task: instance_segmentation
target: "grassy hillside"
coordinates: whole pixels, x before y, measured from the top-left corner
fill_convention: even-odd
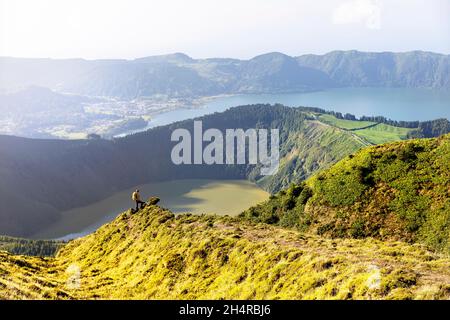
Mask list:
[[[91,235],[68,243],[58,254],[56,258],[38,258],[13,255],[0,251],[0,298],[12,299],[25,298],[65,299],[79,298],[98,299],[222,299],[424,299],[450,299],[450,260],[428,251],[419,245],[410,245],[398,242],[383,242],[376,240],[326,239],[264,224],[257,224],[227,217],[181,215],[176,217],[170,212],[155,206],[151,206],[133,215],[127,211]]]
[[[309,177],[318,170],[327,168],[347,155],[353,153],[367,145],[366,142],[362,140],[350,133],[314,120],[305,120],[299,129],[285,131],[285,137],[282,141],[280,148],[280,167],[277,173],[271,176],[260,177],[256,176],[255,181],[265,189],[272,193],[288,187],[291,183],[301,181]],[[258,170],[252,172],[256,174]],[[249,178],[253,178],[251,174]]]
[[[395,141],[408,139],[408,135],[416,129],[410,128],[399,127],[387,124],[368,121],[351,120],[343,119],[339,119],[332,115],[328,114],[319,114],[318,117],[319,121],[335,127],[350,131],[370,144],[380,144]]]
[[[328,114],[318,114],[318,119],[323,122],[339,128],[351,130],[365,128],[372,125],[376,124],[376,122],[366,121],[349,120],[345,119],[339,119],[332,115]]]
[[[406,128],[396,127],[389,125],[380,123],[363,129],[354,130],[353,132],[357,135],[365,139],[373,144],[381,144],[394,141],[403,140],[408,137],[408,133],[413,131],[413,129]]]
[[[329,169],[321,172],[306,181],[306,184],[293,185],[286,191],[281,192],[266,202],[249,209],[241,215],[250,219],[308,230],[320,235],[335,237],[393,239],[411,242],[421,242],[436,250],[450,253],[450,134],[440,138],[412,140],[370,147],[347,157]]]

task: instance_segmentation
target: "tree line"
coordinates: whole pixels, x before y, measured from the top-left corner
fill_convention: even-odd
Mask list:
[[[35,240],[5,236],[0,236],[0,250],[6,251],[15,254],[33,256],[54,256],[59,249],[64,245],[64,241],[48,240]]]

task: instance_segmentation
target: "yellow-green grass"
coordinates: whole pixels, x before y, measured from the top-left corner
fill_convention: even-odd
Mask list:
[[[257,222],[263,222],[288,227],[293,227],[323,236],[360,238],[373,237],[382,240],[399,240],[411,242],[420,242],[435,250],[450,253],[450,134],[438,138],[428,139],[413,139],[369,147],[350,155],[331,167],[318,173],[303,183],[295,184],[273,196],[267,201],[245,211],[242,216]]]
[[[358,121],[342,119],[339,119],[332,115],[326,114],[320,114],[318,117],[319,120],[330,125],[340,128],[345,129],[351,130],[356,129],[368,127],[368,126],[376,124],[375,122],[365,121]]]
[[[399,127],[395,127],[390,125],[380,123],[372,127],[367,128],[359,130],[355,130],[354,133],[368,141],[373,144],[381,144],[394,141],[402,140],[406,139],[408,134],[412,129]]]
[[[74,299],[450,299],[450,259],[428,251],[421,245],[410,245],[400,242],[384,242],[368,238],[363,240],[345,239],[326,239],[264,224],[256,224],[235,218],[214,216],[176,215],[153,205],[134,215],[127,211],[91,235],[68,243],[58,254],[56,258],[41,259],[0,253],[0,298],[13,299],[27,298]]]
[[[409,133],[412,129],[400,127],[397,127],[381,123],[366,121],[359,121],[339,119],[332,115],[326,114],[322,114],[317,117],[321,122],[346,130],[350,130],[358,136],[373,144],[381,144],[406,139]]]

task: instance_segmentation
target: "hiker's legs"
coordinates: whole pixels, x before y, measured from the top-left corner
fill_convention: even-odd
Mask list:
[[[140,200],[136,200],[136,211],[138,211],[138,210],[143,208],[145,203],[146,202],[144,202]]]

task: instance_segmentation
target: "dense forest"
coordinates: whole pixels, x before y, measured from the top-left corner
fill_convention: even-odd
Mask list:
[[[38,256],[54,256],[59,249],[65,244],[61,241],[51,240],[35,240],[19,238],[4,236],[0,236],[0,250],[8,251],[13,254],[21,255]]]

